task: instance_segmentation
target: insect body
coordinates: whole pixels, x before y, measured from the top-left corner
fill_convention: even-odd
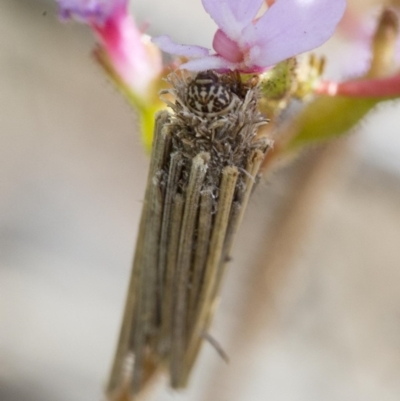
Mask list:
[[[198,74],[194,80],[188,85],[186,96],[186,103],[190,110],[198,115],[210,117],[217,116],[227,113],[233,106],[235,100],[231,90],[223,83],[219,80],[217,75],[211,71],[206,71]]]

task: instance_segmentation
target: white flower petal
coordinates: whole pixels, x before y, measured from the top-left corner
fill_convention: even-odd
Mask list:
[[[223,32],[233,40],[239,40],[243,29],[254,20],[263,3],[263,0],[201,0],[205,9]]]
[[[257,22],[254,27],[250,27],[244,32],[243,40],[254,41],[254,32],[252,28],[255,28],[256,32],[258,45],[263,49],[261,53],[256,59],[250,60],[256,65],[267,67],[293,56],[314,49],[322,44],[331,37],[338,23],[343,16],[346,5],[346,0],[277,0]]]
[[[163,35],[158,37],[152,38],[152,42],[158,46],[162,51],[172,54],[180,56],[191,57],[204,57],[209,55],[210,50],[206,48],[200,46],[192,45],[184,45],[176,43],[167,35]]]

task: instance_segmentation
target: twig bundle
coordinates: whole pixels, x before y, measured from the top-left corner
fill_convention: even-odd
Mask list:
[[[149,376],[158,368],[166,368],[173,388],[185,387],[190,372],[208,330],[234,237],[240,223],[270,141],[257,134],[258,128],[267,122],[258,110],[258,85],[252,79],[244,83],[238,74],[218,75],[210,71],[199,74],[193,79],[171,74],[169,80],[173,89],[163,92],[173,96],[174,102],[167,101],[172,110],[159,113],[157,117],[152,156],[132,273],[119,342],[107,392],[111,395],[128,381],[131,395],[137,394]],[[134,362],[128,378],[123,375],[126,360],[133,357]]]

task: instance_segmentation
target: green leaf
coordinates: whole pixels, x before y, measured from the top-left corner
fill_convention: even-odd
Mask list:
[[[307,145],[318,143],[339,137],[345,134],[356,125],[380,102],[390,100],[387,98],[357,98],[337,97],[321,96],[309,104],[292,123],[295,132],[285,146],[285,150],[292,151]]]

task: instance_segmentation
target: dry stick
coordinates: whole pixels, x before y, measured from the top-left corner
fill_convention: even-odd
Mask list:
[[[147,224],[143,246],[143,250],[141,268],[141,277],[140,284],[137,288],[139,299],[136,310],[136,322],[133,340],[134,365],[131,388],[133,394],[139,392],[143,376],[143,367],[145,354],[145,345],[148,338],[155,335],[156,331],[156,310],[157,288],[157,272],[158,254],[155,250],[158,245],[161,230],[162,208],[162,194],[157,179],[154,178],[152,184],[151,199],[149,203]]]
[[[203,152],[193,158],[188,186],[186,190],[185,205],[181,230],[177,263],[176,286],[176,298],[173,315],[172,342],[171,365],[171,382],[174,387],[178,385],[183,369],[182,362],[184,356],[186,341],[187,301],[187,288],[189,280],[189,270],[191,261],[194,232],[198,210],[198,206],[201,190],[208,166],[207,163],[210,158],[209,153]]]
[[[245,190],[241,199],[240,200],[242,206],[241,209],[241,213],[234,227],[233,225],[231,226],[235,229],[234,234],[240,225],[247,207],[248,202],[258,175],[260,170],[261,165],[265,157],[266,151],[269,149],[267,144],[266,147],[262,152],[260,149],[255,150],[249,157],[247,161],[245,180]]]
[[[203,333],[203,339],[205,340],[216,350],[219,355],[224,361],[224,362],[228,364],[229,362],[229,357],[224,350],[219,342],[208,333]]]
[[[218,210],[216,215],[212,233],[203,286],[199,298],[198,308],[196,312],[195,324],[189,336],[189,340],[187,350],[185,357],[185,369],[177,384],[180,386],[185,386],[190,371],[200,347],[205,326],[208,319],[208,315],[212,309],[212,297],[219,266],[221,259],[229,217],[237,180],[239,173],[237,168],[233,166],[228,166],[223,169],[218,204]]]
[[[167,254],[168,242],[171,237],[170,227],[173,222],[171,218],[172,203],[176,194],[180,175],[182,168],[182,155],[177,152],[170,155],[170,163],[165,193],[161,231],[160,242],[154,249],[159,249],[158,270],[157,288],[159,304],[158,307],[158,311],[161,315],[162,319],[162,304],[164,297],[163,293],[167,287],[165,285],[165,271],[167,263]],[[162,327],[163,323],[161,319],[160,324]]]
[[[173,317],[173,303],[174,289],[173,285],[175,277],[179,245],[179,241],[184,207],[184,200],[182,194],[176,194],[173,199],[172,211],[170,229],[170,240],[168,244],[167,257],[165,284],[162,307],[161,330],[159,346],[159,350],[162,355],[169,353],[172,341],[171,336]]]
[[[154,153],[152,154],[150,172],[148,180],[145,199],[146,207],[146,224],[143,236],[144,236],[140,252],[141,256],[137,267],[140,272],[140,277],[139,284],[136,288],[138,300],[135,310],[135,318],[131,341],[133,353],[135,357],[132,377],[131,390],[134,395],[140,391],[143,375],[143,369],[146,337],[155,335],[156,327],[157,272],[158,262],[158,253],[154,251],[158,248],[161,229],[163,196],[159,180],[166,157],[169,150],[170,138],[168,126],[160,124],[166,121],[163,116],[168,114],[164,112],[156,118],[157,123],[155,132],[156,138]]]
[[[211,288],[212,294],[210,304],[215,305],[216,299],[219,293],[221,285],[226,269],[227,262],[229,261],[229,256],[236,233],[241,223],[245,211],[260,168],[265,156],[265,152],[269,149],[267,144],[263,150],[257,149],[249,155],[246,167],[246,172],[244,176],[244,188],[241,193],[238,193],[237,198],[238,198],[232,205],[229,219],[229,223],[227,228],[223,252],[213,288]],[[211,308],[204,324],[203,336],[211,321],[213,313],[213,308]],[[195,354],[192,361],[194,361],[196,356],[200,349],[201,344],[199,343]]]
[[[190,319],[189,325],[193,324],[193,319],[196,313],[196,304],[199,294],[206,264],[212,226],[212,213],[213,201],[212,188],[209,188],[202,191],[201,198],[198,222],[196,248],[193,263],[193,268],[189,298],[189,315]]]
[[[107,387],[107,394],[110,394],[116,390],[121,383],[123,370],[126,359],[129,355],[130,347],[130,341],[133,333],[133,319],[135,306],[135,302],[137,298],[136,290],[139,279],[141,265],[141,261],[143,256],[143,247],[144,235],[146,230],[147,216],[147,207],[148,193],[146,193],[145,200],[143,206],[141,219],[139,227],[137,246],[127,296],[117,348]],[[161,129],[168,120],[168,113],[163,112],[158,114],[156,122],[154,144],[153,153],[164,155],[166,142],[161,133]],[[154,162],[150,166],[148,178],[148,183],[152,180],[155,169],[160,165]]]
[[[258,149],[251,153],[248,159],[244,176],[243,188],[236,196],[237,200],[232,203],[230,214],[228,227],[227,227],[223,251],[213,288],[211,290],[212,292],[210,304],[215,306],[217,295],[218,297],[223,278],[225,274],[227,262],[229,261],[229,256],[236,233],[240,225],[256,180],[258,172],[268,147],[266,145],[266,148],[262,150]],[[212,308],[209,313],[204,324],[203,337],[208,334],[206,333],[212,318],[214,308]],[[209,341],[221,355],[220,348],[222,347],[215,347],[215,342]],[[197,353],[200,349],[200,343],[197,350]]]
[[[142,326],[139,330],[149,334],[154,334],[155,330],[156,320],[157,281],[157,269],[155,268],[158,264],[158,252],[155,251],[158,249],[160,239],[162,215],[163,199],[160,184],[157,178],[153,178],[153,190],[151,193],[152,197],[150,201],[150,206],[148,212],[148,223],[146,233],[142,263],[143,281],[145,291],[143,291],[144,296],[141,311],[142,316],[141,320]]]
[[[224,253],[221,260],[221,264],[213,292],[213,299],[218,296],[220,288],[224,275],[234,239],[239,228],[245,212],[247,208],[247,205],[262,163],[265,157],[265,153],[269,147],[266,147],[266,149],[262,151],[258,149],[251,153],[247,161],[246,172],[244,179],[244,190],[239,194],[238,199],[232,206],[231,214],[227,231],[224,248]]]

